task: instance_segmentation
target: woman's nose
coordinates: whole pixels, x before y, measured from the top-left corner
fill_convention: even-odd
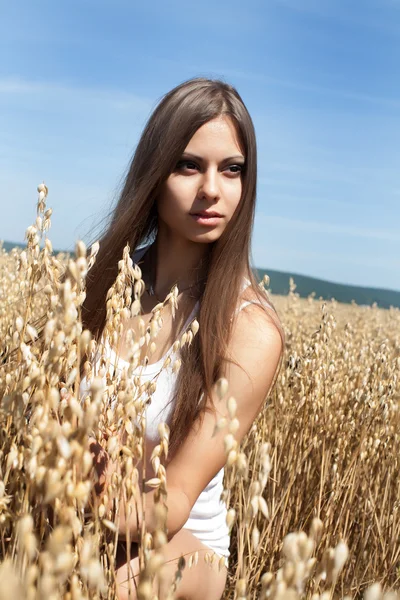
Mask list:
[[[218,173],[214,170],[209,170],[204,173],[200,189],[200,193],[201,193],[211,199],[218,198],[219,196],[218,177]]]

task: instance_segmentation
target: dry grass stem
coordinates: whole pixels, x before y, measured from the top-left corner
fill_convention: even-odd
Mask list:
[[[26,231],[26,249],[0,250],[0,600],[83,599],[115,598],[115,560],[121,511],[137,510],[139,526],[139,599],[152,598],[154,582],[164,580],[162,549],[167,542],[166,521],[167,494],[166,467],[170,434],[167,423],[159,425],[159,442],[150,453],[146,447],[146,411],[158,382],[143,382],[134,370],[147,363],[157,348],[157,336],[163,325],[163,312],[169,305],[174,318],[179,310],[177,287],[153,311],[148,325],[141,319],[137,333],[124,327],[128,319],[141,316],[141,296],[145,288],[140,268],[132,263],[130,246],[125,247],[116,280],[106,295],[107,321],[99,344],[82,326],[81,309],[85,296],[85,278],[96,260],[98,242],[88,249],[78,240],[74,256],[54,253],[48,236],[52,211],[46,207],[48,188],[42,183],[38,187],[37,219]],[[229,382],[221,378],[215,385],[216,395],[226,408],[225,415],[217,420],[215,431],[224,431],[225,471],[223,498],[228,505],[227,522],[231,532],[231,556],[225,599],[320,600],[363,597],[367,600],[395,600],[400,578],[400,436],[399,432],[400,310],[326,302],[313,296],[300,300],[293,280],[288,297],[273,297],[288,336],[285,360],[276,385],[243,442],[238,444],[237,400],[229,394]],[[211,551],[206,556],[190,555],[179,558],[168,598],[174,598],[185,569],[193,569],[201,559],[216,570],[225,562]],[[195,319],[177,341],[163,368],[182,369],[180,349],[191,342],[201,326]],[[116,349],[124,331],[129,352],[128,367],[117,370],[110,360],[107,344]],[[146,494],[149,489],[156,490],[156,531],[146,531]],[[80,395],[80,361],[83,356],[87,390]],[[107,479],[100,468],[103,460],[108,466]],[[141,364],[142,348],[148,353]]]

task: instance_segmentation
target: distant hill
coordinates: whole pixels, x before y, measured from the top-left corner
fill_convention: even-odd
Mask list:
[[[396,307],[400,308],[400,292],[393,290],[366,287],[354,286],[332,282],[294,273],[282,272],[269,269],[263,269],[257,268],[256,271],[260,280],[266,273],[270,278],[270,282],[269,289],[272,294],[287,295],[289,292],[289,279],[292,277],[296,286],[295,292],[301,297],[306,298],[314,291],[316,298],[322,297],[324,299],[329,300],[333,298],[337,301],[343,303],[351,303],[353,299],[358,305],[372,305],[375,301],[379,307],[384,308]]]
[[[270,282],[269,289],[272,294],[285,295],[289,294],[289,281],[291,276],[296,286],[295,292],[301,297],[305,298],[314,292],[316,298],[322,298],[328,300],[332,298],[341,303],[350,303],[353,301],[359,305],[371,305],[376,302],[379,307],[384,308],[396,307],[400,308],[400,292],[393,290],[365,287],[354,286],[332,282],[294,273],[282,272],[271,269],[258,268],[254,270],[260,281],[266,273],[270,278]],[[14,247],[26,247],[22,244],[3,241],[3,247],[7,252]],[[62,251],[54,249],[54,254]]]

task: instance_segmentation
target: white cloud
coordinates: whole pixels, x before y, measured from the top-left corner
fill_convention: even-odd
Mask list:
[[[266,74],[248,70],[244,71],[223,66],[214,66],[208,69],[205,65],[191,63],[185,67],[202,76],[210,77],[237,78],[273,86],[314,93],[331,97],[335,97],[394,108],[400,108],[400,103],[397,99],[374,95],[368,93],[318,85],[311,82],[302,82],[274,77]],[[172,68],[174,67],[179,68],[181,63],[173,59],[160,59],[160,61]]]
[[[118,110],[133,110],[142,112],[147,114],[152,108],[154,101],[140,95],[118,89],[99,87],[93,87],[81,86],[68,83],[43,81],[35,81],[29,80],[19,77],[0,77],[0,95],[35,96],[50,97],[55,96],[62,97],[64,102],[68,99],[80,104],[88,103],[91,104],[107,104],[111,107]]]
[[[305,91],[325,95],[338,97],[372,104],[376,104],[394,108],[400,108],[400,101],[382,96],[377,96],[362,92],[327,87],[307,82],[301,82],[278,78],[251,71],[244,71],[224,68],[215,70],[223,72],[225,76],[234,77],[276,86],[288,88],[300,91]]]

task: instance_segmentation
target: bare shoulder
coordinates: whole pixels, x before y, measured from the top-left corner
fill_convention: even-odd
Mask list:
[[[251,352],[253,348],[261,352],[265,351],[270,354],[280,354],[282,349],[283,342],[276,320],[279,320],[274,310],[268,303],[267,297],[262,306],[253,290],[253,293],[248,295],[248,299],[251,303],[244,306],[237,314],[233,325],[230,343],[230,348],[232,352],[236,352],[243,347],[247,353]]]
[[[224,364],[224,376],[231,381],[243,392],[246,386],[254,391],[248,399],[248,403],[253,405],[255,411],[266,397],[271,389],[278,373],[280,362],[283,356],[283,339],[279,328],[276,322],[277,316],[273,309],[266,304],[262,306],[258,303],[247,305],[239,311],[233,323],[226,360]],[[253,290],[252,301],[259,300]]]
[[[242,293],[242,295],[243,299],[250,300],[256,300],[258,297],[255,290],[253,285],[247,285]],[[269,295],[268,291],[263,287],[258,287],[259,292],[260,292],[262,297],[268,299]],[[247,277],[245,278],[248,283],[249,283],[251,278]]]
[[[260,289],[258,293],[254,290],[253,286],[249,285],[242,293],[239,300],[236,318],[237,324],[233,335],[240,335],[241,329],[245,330],[252,324],[256,329],[261,328],[261,334],[273,335],[275,329],[275,336],[281,337],[279,330],[282,325],[279,317],[266,290]]]

